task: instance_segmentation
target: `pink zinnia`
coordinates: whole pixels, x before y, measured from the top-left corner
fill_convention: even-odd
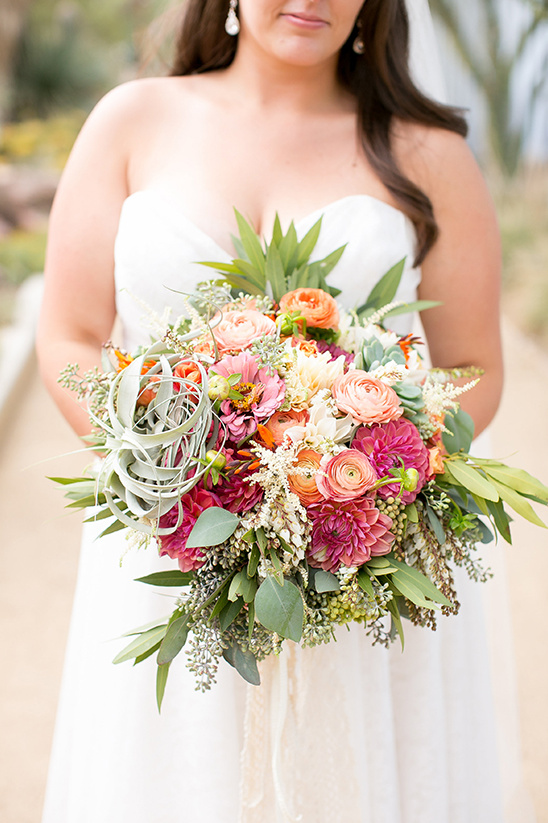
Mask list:
[[[186,543],[199,515],[207,508],[214,506],[223,507],[217,495],[195,486],[181,498],[181,505],[183,512],[182,521],[178,528],[170,534],[159,535],[158,539],[160,555],[168,555],[173,559],[177,559],[181,571],[186,572],[200,568],[206,560],[201,548],[187,548]],[[175,505],[171,510],[161,517],[159,522],[160,528],[167,528],[172,527],[177,523],[179,516],[179,506]]]
[[[401,460],[405,469],[415,468],[419,474],[419,480],[415,491],[403,491],[401,498],[403,504],[413,502],[424,485],[426,480],[429,468],[429,453],[416,427],[408,420],[401,418],[384,424],[359,428],[352,443],[352,448],[362,450],[368,457],[380,478],[389,474],[391,468],[401,468]],[[377,491],[378,495],[384,499],[390,496],[396,497],[401,489],[398,481],[392,484],[381,486]]]
[[[227,428],[233,441],[238,442],[257,430],[257,424],[272,415],[283,402],[285,391],[285,384],[278,374],[267,368],[259,368],[256,358],[245,351],[235,356],[228,355],[214,365],[210,371],[227,378],[232,374],[241,374],[240,380],[233,388],[242,394],[242,400],[224,400],[221,404],[221,419]]]
[[[345,502],[325,501],[308,507],[307,514],[312,523],[310,546],[307,551],[307,558],[310,566],[334,572],[342,566],[360,566],[372,557],[389,553],[395,536],[390,532],[392,520],[377,509],[372,498],[367,496]]]

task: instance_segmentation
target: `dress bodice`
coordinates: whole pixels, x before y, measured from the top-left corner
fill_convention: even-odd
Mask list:
[[[125,345],[130,349],[150,338],[145,317],[148,308],[161,315],[167,305],[171,306],[175,317],[183,311],[182,299],[176,292],[191,293],[199,282],[215,276],[213,270],[199,265],[200,260],[227,262],[231,257],[216,241],[201,229],[161,192],[151,189],[134,192],[124,201],[115,248],[117,309],[124,328]],[[349,309],[360,305],[383,274],[405,256],[406,263],[397,298],[406,301],[415,299],[421,272],[413,267],[416,239],[413,225],[401,211],[374,197],[359,194],[342,198],[316,210],[296,223],[297,234],[301,238],[323,214],[320,236],[312,257],[318,260],[345,243],[345,252],[328,278],[328,283],[342,290],[337,302]],[[397,318],[398,331],[406,331],[411,320],[406,316]]]

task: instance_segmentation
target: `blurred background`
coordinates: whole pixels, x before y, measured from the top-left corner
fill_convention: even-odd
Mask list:
[[[87,463],[78,443],[53,408],[38,379],[33,354],[34,329],[40,298],[48,213],[61,170],[84,119],[97,100],[112,86],[142,74],[165,74],[169,61],[170,1],[159,0],[0,0],[0,393],[0,506],[3,528],[0,544],[0,632],[4,667],[0,682],[0,724],[4,730],[0,747],[0,818],[6,823],[39,823],[76,568],[79,520],[65,516],[60,492],[44,476],[76,473]],[[548,0],[431,0],[450,101],[469,110],[470,143],[486,175],[500,218],[504,259],[504,337],[507,362],[507,389],[492,434],[495,455],[514,462],[548,481],[548,359],[545,352],[548,341]],[[548,538],[525,524],[515,527],[515,549],[501,551],[507,569],[499,572],[500,587],[507,577],[513,625],[493,626],[496,648],[515,648],[527,787],[536,808],[538,821],[548,823],[548,709],[548,669],[545,621]],[[498,690],[515,688],[508,669]],[[523,426],[524,412],[530,411],[531,426]]]

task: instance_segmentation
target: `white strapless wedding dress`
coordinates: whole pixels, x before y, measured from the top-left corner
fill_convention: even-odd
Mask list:
[[[128,630],[171,612],[171,595],[132,581],[148,572],[174,564],[150,551],[129,550],[121,533],[94,542],[96,527],[88,524],[85,532],[43,823],[276,823],[295,820],[311,823],[499,823],[504,819],[497,753],[508,746],[497,739],[483,605],[484,587],[458,579],[462,608],[458,618],[441,619],[437,632],[406,627],[406,649],[373,647],[361,626],[340,631],[337,644],[302,651],[291,644],[281,657],[263,663],[261,688],[248,686],[222,661],[217,685],[206,695],[196,692],[182,652],[172,666],[161,716],[156,710],[154,658],[134,668],[128,663],[114,666],[111,661],[124,643],[117,638]],[[165,288],[189,291],[209,273],[195,261],[228,259],[229,255],[160,193],[147,191],[132,194],[124,204],[116,246],[116,277],[118,308],[128,349],[149,339],[143,303],[161,313],[166,303],[177,305],[177,295]],[[333,202],[296,224],[301,235],[324,213],[322,230],[316,253],[319,258],[343,243],[349,244],[329,281],[343,290],[339,301],[348,308],[359,304],[382,274],[405,255],[408,261],[398,297],[410,301],[416,293],[420,273],[412,267],[415,232],[400,210],[361,194]],[[520,767],[504,772],[505,793],[516,802]],[[528,818],[521,804],[520,823]]]

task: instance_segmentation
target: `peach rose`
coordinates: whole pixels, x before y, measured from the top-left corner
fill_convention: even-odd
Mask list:
[[[308,326],[320,328],[338,329],[339,321],[339,312],[334,298],[321,289],[307,288],[299,288],[284,295],[280,301],[280,308],[283,313],[299,312],[305,319]]]
[[[348,501],[361,496],[375,485],[378,479],[376,472],[366,455],[361,451],[350,448],[342,451],[333,457],[325,456],[321,459],[320,468],[324,471],[318,475],[317,486],[324,498],[340,502]]]
[[[351,370],[335,379],[332,388],[332,395],[338,408],[342,411],[351,415],[354,419],[367,424],[378,423],[384,423],[400,418],[403,412],[398,396],[393,389],[382,381],[371,376],[363,370]]]
[[[278,447],[283,443],[285,430],[296,425],[303,425],[307,422],[308,414],[306,410],[301,411],[292,410],[288,411],[281,411],[275,412],[265,425],[265,427],[272,435],[275,443]]]
[[[316,477],[321,461],[321,455],[311,449],[303,449],[296,455],[296,466],[304,470],[304,473],[299,472],[289,474],[288,479],[290,488],[299,498],[302,505],[307,506],[320,502],[323,498],[322,494],[319,490],[317,484]]]
[[[275,333],[276,325],[273,320],[259,312],[251,309],[239,311],[230,311],[224,314],[223,318],[212,330],[221,356],[229,352],[237,352],[241,351],[251,344],[255,339],[264,335],[270,335]]]

